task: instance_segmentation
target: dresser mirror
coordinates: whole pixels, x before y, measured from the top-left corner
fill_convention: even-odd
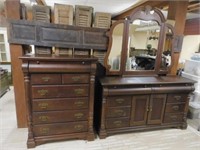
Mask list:
[[[110,71],[119,71],[120,69],[121,56],[122,48],[123,36],[124,24],[122,23],[120,23],[116,25],[113,31],[112,38],[112,45],[110,53],[108,57],[108,63],[110,67]]]
[[[157,54],[158,44],[159,39],[160,27],[156,21],[148,21],[136,19],[137,20],[135,20],[129,24],[129,30],[128,45],[128,49],[126,67],[126,71],[154,70],[155,67],[154,67]]]
[[[108,51],[105,57],[104,62],[105,65],[107,69],[107,72],[109,72],[109,74],[116,75],[118,75],[121,71],[122,70],[121,65],[122,52],[123,46],[125,24],[123,20],[122,21],[118,21],[113,24],[108,34],[109,36],[110,41],[109,42],[109,46]]]
[[[166,23],[165,32],[164,47],[162,52],[162,56],[159,73],[167,73],[170,68],[172,64],[172,60],[173,48],[173,44],[174,34],[173,27],[171,25],[167,24]]]
[[[159,74],[167,74],[171,64],[172,49],[173,39],[173,27],[165,23],[166,21],[165,17],[159,9],[148,6],[144,7],[140,7],[133,10],[132,14],[124,20],[117,21],[113,24],[109,33],[109,45],[107,53],[104,61],[107,75],[133,75],[148,76],[152,75],[155,76]]]

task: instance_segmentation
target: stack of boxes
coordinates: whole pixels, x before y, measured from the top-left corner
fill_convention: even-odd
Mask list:
[[[192,119],[195,119],[200,118],[200,61],[189,59],[191,60],[186,60],[184,70],[184,72],[182,72],[182,76],[186,78],[188,78],[196,81],[195,86],[195,90],[192,96],[191,97],[189,105],[189,110],[188,117]]]

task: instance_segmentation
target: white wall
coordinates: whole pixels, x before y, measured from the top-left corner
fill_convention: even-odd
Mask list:
[[[185,61],[186,59],[190,59],[193,54],[198,51],[200,44],[200,35],[186,35],[188,36],[184,36],[182,48],[180,57],[179,61],[180,63]]]

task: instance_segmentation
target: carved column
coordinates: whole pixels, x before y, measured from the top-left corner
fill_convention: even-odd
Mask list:
[[[91,69],[90,80],[90,96],[89,101],[90,99],[89,104],[89,126],[87,140],[92,141],[90,140],[94,140],[95,137],[94,132],[93,120],[94,116],[94,89],[95,77],[96,65],[96,61],[94,64],[94,61],[91,65]]]
[[[101,115],[101,119],[100,128],[99,135],[100,139],[106,138],[107,134],[105,128],[105,115],[106,103],[106,99],[108,95],[108,89],[107,88],[103,88],[103,95],[102,104]]]

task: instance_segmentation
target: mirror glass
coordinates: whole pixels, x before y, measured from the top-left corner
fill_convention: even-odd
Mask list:
[[[125,24],[121,23],[117,25],[116,25],[113,31],[112,36],[112,45],[108,58],[108,62],[110,70],[111,71],[119,71],[120,69],[121,54],[122,50],[123,33],[124,29],[124,25]]]
[[[138,20],[134,20],[129,26],[129,30],[128,49],[126,67],[126,71],[146,70],[154,70],[155,60],[156,62],[156,56],[158,48],[159,37],[160,31],[160,27],[156,21],[147,21],[136,19]]]
[[[161,70],[165,70],[169,68],[171,65],[171,61],[172,45],[172,41],[173,37],[172,30],[170,28],[166,27],[165,36],[164,48],[162,54],[162,59],[161,68],[160,66]]]

